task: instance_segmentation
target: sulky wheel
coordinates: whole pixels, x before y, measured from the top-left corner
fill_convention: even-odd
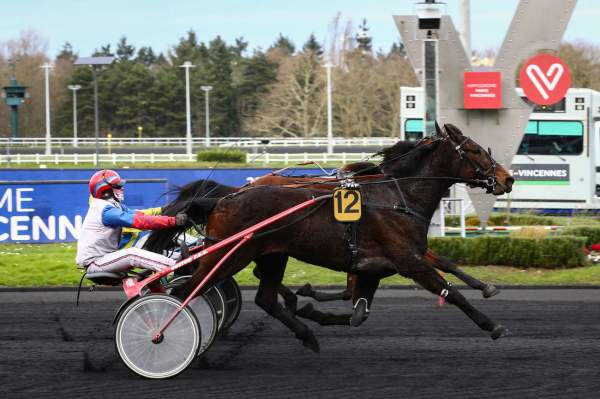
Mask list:
[[[198,351],[201,333],[197,318],[188,308],[184,308],[165,331],[161,340],[157,343],[153,343],[153,337],[181,305],[181,301],[174,297],[162,294],[151,294],[139,298],[130,303],[119,316],[115,331],[115,342],[118,354],[123,362],[135,373],[146,378],[160,379],[172,377],[184,371],[194,359]]]
[[[218,332],[219,318],[215,307],[206,293],[193,299],[187,306],[192,309],[197,319],[201,329],[201,341],[199,346],[197,355],[200,356],[211,346]],[[170,281],[167,285],[167,293],[171,293],[172,288],[180,285],[186,282],[191,276],[180,276]]]
[[[217,283],[216,285],[221,292],[224,298],[225,312],[225,319],[220,328],[220,330],[227,330],[232,326],[237,319],[240,313],[242,304],[242,298],[239,286],[233,277],[229,277]]]

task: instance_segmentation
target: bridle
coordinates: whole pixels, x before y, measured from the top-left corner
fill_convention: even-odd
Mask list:
[[[463,141],[458,144],[451,138],[449,134],[446,134],[445,137],[454,148],[454,149],[458,154],[461,160],[466,160],[473,168],[477,174],[477,177],[484,181],[483,187],[485,188],[487,193],[493,193],[498,184],[496,176],[497,162],[491,157],[491,150],[489,147],[487,152],[481,150],[487,157],[490,163],[490,166],[486,168],[467,154],[463,147],[468,141],[474,142],[467,136],[465,136]],[[477,185],[471,184],[467,184],[471,187],[475,187]]]

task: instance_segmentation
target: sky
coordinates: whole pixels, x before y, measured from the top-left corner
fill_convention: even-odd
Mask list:
[[[331,22],[339,11],[343,18],[350,18],[356,27],[366,17],[375,48],[387,51],[399,36],[391,15],[414,14],[415,0],[286,0],[20,0],[0,0],[5,12],[0,27],[0,43],[17,38],[21,31],[35,30],[48,40],[49,56],[55,56],[65,41],[69,41],[80,56],[87,56],[102,45],[111,42],[113,50],[120,36],[126,36],[129,42],[138,48],[142,46],[152,46],[155,52],[166,52],[190,29],[194,30],[201,41],[209,41],[219,35],[229,43],[242,35],[249,43],[249,48],[268,48],[280,33],[289,37],[299,48],[313,32],[321,43],[327,38]],[[473,49],[482,50],[499,47],[519,0],[471,0],[471,32]],[[579,0],[563,39],[571,41],[582,40],[600,45],[600,0]],[[446,0],[446,10],[458,28],[460,0]]]

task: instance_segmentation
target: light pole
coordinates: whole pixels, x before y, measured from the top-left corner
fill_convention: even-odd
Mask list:
[[[329,62],[323,66],[326,70],[327,76],[327,140],[327,153],[332,154],[334,145],[333,141],[332,124],[332,88],[331,69],[336,66]]]
[[[205,93],[205,145],[206,147],[210,147],[210,125],[209,120],[210,122],[209,105],[209,92],[214,88],[211,86],[201,86],[201,88]]]
[[[68,88],[73,91],[73,146],[78,148],[77,120],[77,96],[76,94],[77,90],[81,89],[81,85],[68,85]]]
[[[104,65],[110,65],[115,61],[115,57],[111,56],[102,56],[98,57],[81,57],[76,60],[74,64],[75,66],[84,65],[91,67],[93,79],[94,95],[95,137],[95,155],[94,164],[97,168],[99,160],[99,122],[98,99],[97,73],[96,68],[99,68]]]
[[[191,117],[190,94],[189,69],[195,67],[190,61],[187,61],[179,67],[185,68],[186,95],[186,152],[188,156],[189,160],[192,160],[192,145],[191,122]]]
[[[47,62],[39,68],[45,69],[45,106],[46,126],[45,155],[51,155],[51,140],[50,117],[50,105],[49,82],[49,73],[52,68],[51,64]]]

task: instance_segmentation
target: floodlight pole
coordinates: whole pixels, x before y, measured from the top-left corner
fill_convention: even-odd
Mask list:
[[[73,93],[73,147],[78,147],[77,116],[77,91],[82,87],[79,85],[69,85],[68,87]]]
[[[327,153],[332,154],[334,145],[333,141],[332,124],[332,88],[331,69],[336,66],[328,62],[322,67],[326,68],[327,80]]]
[[[50,116],[50,105],[49,82],[49,72],[53,65],[47,62],[39,68],[45,69],[45,118],[46,124],[45,151],[45,155],[51,155],[52,151],[51,148],[51,139]]]
[[[192,160],[192,145],[191,122],[191,115],[190,94],[189,71],[190,68],[195,67],[190,61],[187,61],[179,67],[185,68],[186,95],[186,153],[189,160]]]
[[[100,154],[99,145],[99,121],[98,98],[98,89],[96,71],[95,66],[92,66],[92,70],[94,91],[94,114],[95,122],[94,120],[95,134],[95,153],[94,164],[97,168],[99,161],[99,152]]]
[[[206,147],[210,147],[210,121],[209,98],[209,92],[214,88],[211,86],[201,86],[201,88],[205,93],[205,145]]]

